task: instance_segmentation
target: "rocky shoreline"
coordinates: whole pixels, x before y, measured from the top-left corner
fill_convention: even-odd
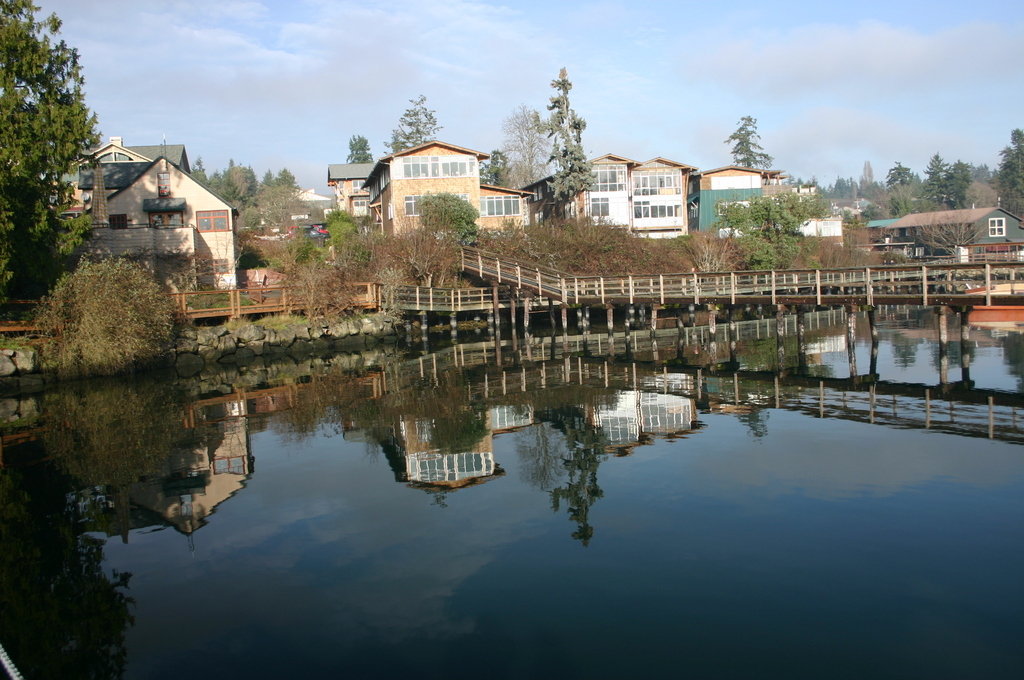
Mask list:
[[[280,327],[267,327],[253,323],[231,328],[223,325],[180,328],[171,349],[162,361],[157,362],[157,368],[173,368],[178,377],[188,378],[218,367],[247,366],[274,362],[281,359],[303,360],[336,352],[351,352],[371,348],[381,343],[397,343],[400,326],[393,317],[378,314],[369,316],[345,319],[321,325],[293,324]],[[40,391],[48,384],[58,380],[54,375],[43,372],[37,351],[31,349],[2,349],[0,353],[0,395],[7,396]]]

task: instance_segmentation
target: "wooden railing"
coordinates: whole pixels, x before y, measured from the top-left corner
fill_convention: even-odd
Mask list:
[[[571,304],[659,303],[664,304],[692,303],[826,304],[934,304],[991,305],[994,287],[999,283],[1024,280],[1024,262],[906,265],[858,268],[763,271],[671,273],[645,275],[575,276],[547,268],[521,265],[515,261],[473,248],[463,248],[463,269],[485,279]],[[1024,304],[1024,290],[999,292],[999,304],[1015,305]]]

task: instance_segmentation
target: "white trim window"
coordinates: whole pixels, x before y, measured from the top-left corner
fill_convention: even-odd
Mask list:
[[[1006,235],[1006,219],[1001,217],[999,218],[990,218],[988,221],[988,233],[989,237],[1002,237]]]
[[[443,178],[462,177],[478,177],[478,170],[475,158],[468,156],[410,156],[401,158],[402,178],[409,179]]]
[[[591,197],[590,202],[590,217],[610,217],[610,199],[606,197]]]
[[[679,217],[680,205],[676,204],[665,205],[663,204],[656,204],[652,205],[650,201],[636,201],[634,204],[634,219],[661,218],[670,218]]]
[[[593,170],[595,184],[591,190],[597,192],[602,192],[625,191],[626,185],[626,169],[624,165],[596,165]]]
[[[419,210],[420,208],[419,204],[421,197],[420,195],[408,195],[404,197],[404,207],[406,216],[419,216],[420,214]]]
[[[666,194],[681,194],[681,179],[679,171],[646,171],[644,172],[634,172],[633,177],[634,194],[644,196]]]
[[[516,196],[482,196],[480,199],[480,217],[519,216],[521,213],[520,198]]]

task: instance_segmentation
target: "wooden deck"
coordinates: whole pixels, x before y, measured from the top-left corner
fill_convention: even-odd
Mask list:
[[[498,285],[512,286],[527,293],[553,299],[568,305],[675,304],[755,304],[832,306],[855,305],[940,305],[969,307],[992,304],[995,297],[1000,305],[1024,305],[1024,287],[1018,286],[1005,294],[994,287],[1001,283],[1024,279],[1024,262],[970,264],[906,265],[860,268],[766,271],[666,273],[604,276],[575,276],[544,267],[528,265],[469,247],[463,249],[463,270]]]

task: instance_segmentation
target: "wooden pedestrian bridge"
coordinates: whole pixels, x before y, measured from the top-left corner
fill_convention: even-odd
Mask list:
[[[759,271],[627,274],[579,276],[539,264],[520,261],[466,246],[461,253],[461,270],[485,286],[452,288],[413,286],[388,286],[376,282],[350,283],[347,302],[350,308],[455,315],[462,312],[490,312],[496,320],[499,310],[509,310],[513,316],[519,306],[526,315],[540,304],[556,305],[564,311],[568,308],[606,307],[638,306],[656,311],[665,306],[702,306],[713,309],[750,305],[773,306],[779,311],[800,307],[871,308],[882,305],[936,306],[966,310],[981,306],[1024,306],[1024,262],[970,263],[946,263],[849,268],[794,269]],[[287,286],[268,286],[223,290],[172,293],[179,314],[192,319],[219,319],[305,311],[306,304],[298,290]],[[31,322],[0,322],[0,331],[34,331]]]

